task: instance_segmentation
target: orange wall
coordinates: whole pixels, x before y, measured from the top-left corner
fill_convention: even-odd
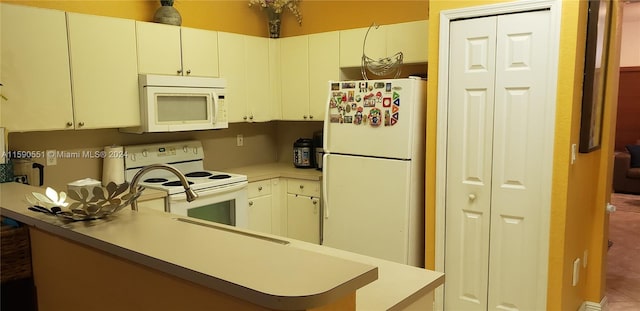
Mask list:
[[[373,22],[380,24],[386,24],[428,19],[428,0],[398,1],[369,1],[359,0],[337,1],[303,0],[299,4],[303,19],[300,27],[291,13],[286,10],[282,17],[281,37],[368,26]],[[222,0],[218,1],[188,0],[175,0],[174,7],[182,14],[183,26],[259,36],[267,36],[267,16],[256,7],[248,8],[248,0]],[[152,21],[155,10],[160,6],[160,2],[155,0],[113,0],[85,1],[71,0],[61,1],[49,0],[45,1],[17,0],[0,0],[0,2],[17,3],[25,5],[75,12],[124,18],[145,21]]]
[[[562,1],[562,6],[555,136],[551,207],[547,310],[578,310],[583,301],[599,302],[604,295],[605,263],[608,219],[604,211],[604,206],[609,199],[612,168],[613,132],[615,128],[615,111],[617,92],[618,53],[614,52],[609,61],[604,114],[602,148],[589,154],[578,154],[574,165],[570,165],[570,146],[579,142],[582,79],[586,25],[587,1]],[[427,183],[426,187],[427,201],[427,267],[433,268],[435,259],[435,196],[436,144],[437,130],[436,123],[438,88],[438,60],[440,11],[505,1],[482,0],[478,1],[431,1],[429,11],[429,78],[427,116],[427,150],[435,150],[427,154]],[[572,287],[572,266],[575,259],[582,258],[585,250],[589,252],[587,269],[582,269],[578,286]],[[611,45],[615,51],[619,51],[619,27],[614,27]],[[615,0],[614,25],[619,25],[619,11],[620,3]]]

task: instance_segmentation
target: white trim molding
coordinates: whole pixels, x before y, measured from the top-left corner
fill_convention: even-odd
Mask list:
[[[599,303],[596,302],[584,301],[579,310],[580,311],[607,311],[609,310],[608,305],[608,299],[605,295]]]

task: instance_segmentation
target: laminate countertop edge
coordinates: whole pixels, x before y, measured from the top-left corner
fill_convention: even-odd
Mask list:
[[[248,181],[251,182],[260,181],[275,178],[290,178],[307,180],[312,181],[318,181],[322,180],[322,171],[312,168],[296,168],[293,164],[278,162],[270,163],[246,166],[227,168],[222,171],[245,175],[248,177]]]

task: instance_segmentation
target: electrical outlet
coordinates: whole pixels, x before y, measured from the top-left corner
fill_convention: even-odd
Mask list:
[[[57,150],[46,150],[46,165],[49,166],[53,166],[57,164],[56,151]]]
[[[573,264],[573,276],[572,285],[576,287],[579,281],[580,265],[581,260],[580,259],[580,258],[576,258]]]
[[[244,142],[243,136],[242,134],[238,134],[237,137],[237,146],[239,147],[243,146]]]

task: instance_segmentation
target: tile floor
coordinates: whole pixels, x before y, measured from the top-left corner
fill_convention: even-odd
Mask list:
[[[639,206],[636,209],[620,208],[615,212],[610,215],[609,239],[614,243],[608,251],[607,265],[606,294],[608,300],[608,311],[623,311],[640,310],[640,196],[633,196],[625,195],[625,199],[631,200],[633,204]],[[616,201],[612,197],[612,203],[616,206]]]

